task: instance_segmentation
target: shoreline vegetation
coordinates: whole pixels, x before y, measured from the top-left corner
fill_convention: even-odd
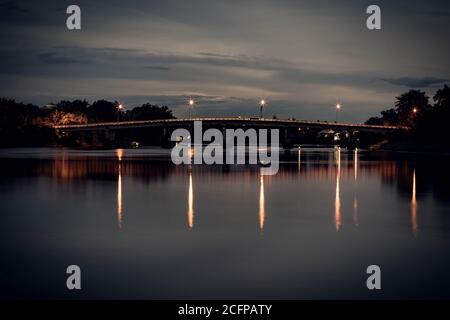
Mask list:
[[[411,90],[396,97],[393,108],[382,111],[380,116],[370,118],[364,123],[369,124],[401,126],[406,126],[411,128],[408,134],[400,136],[393,136],[378,142],[370,146],[369,150],[399,151],[417,153],[431,153],[450,154],[450,136],[448,127],[450,119],[450,87],[446,85],[441,89],[437,90],[431,100],[425,93],[419,90]]]
[[[56,125],[81,124],[133,120],[175,119],[169,107],[146,103],[128,110],[124,109],[122,105],[116,101],[97,100],[91,104],[85,100],[62,101],[41,107],[31,104],[24,104],[8,98],[0,98],[0,148],[11,147],[34,147],[51,146],[56,147],[60,145],[52,127]],[[450,142],[447,122],[450,118],[450,86],[444,85],[443,89],[439,89],[431,99],[423,92],[419,90],[411,90],[395,98],[394,107],[381,112],[380,116],[372,117],[367,120],[365,124],[376,125],[405,126],[412,128],[406,134],[383,137],[364,146],[370,151],[396,151],[416,153],[429,153],[450,154]],[[148,139],[147,144],[151,145],[159,139]]]
[[[14,99],[0,98],[0,147],[9,147],[58,146],[58,139],[53,128],[56,125],[65,125],[110,122],[132,120],[144,120],[167,119],[175,118],[170,109],[166,106],[153,105],[149,103],[145,103],[126,111],[123,106],[116,101],[98,100],[90,104],[86,100],[62,101],[41,107],[31,104],[17,103]]]

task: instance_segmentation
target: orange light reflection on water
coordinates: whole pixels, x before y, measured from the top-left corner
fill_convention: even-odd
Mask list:
[[[341,160],[341,150],[339,147],[336,151],[337,172],[336,177],[336,181],[335,202],[335,216],[334,214],[335,226],[337,232],[340,228],[342,223],[341,218],[341,211],[340,190],[340,182]]]
[[[188,224],[189,228],[193,228],[194,222],[194,201],[193,186],[192,175],[190,172],[189,178],[189,182],[188,201]]]
[[[117,197],[117,208],[118,224],[119,228],[122,228],[123,213],[122,202],[122,168],[121,163],[123,156],[123,149],[117,149],[116,154],[117,154],[117,158],[119,162],[118,167],[118,176]]]
[[[418,223],[417,211],[418,205],[416,197],[416,173],[414,168],[413,175],[412,195],[411,202],[411,221],[413,234],[416,235],[418,231],[419,228]]]
[[[263,230],[264,229],[265,217],[265,205],[264,186],[264,179],[262,175],[260,178],[260,185],[259,204],[259,224],[260,230]]]

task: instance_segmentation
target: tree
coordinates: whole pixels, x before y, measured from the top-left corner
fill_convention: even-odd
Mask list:
[[[365,123],[365,124],[370,125],[381,125],[383,124],[382,119],[381,117],[372,117],[368,119]]]
[[[420,138],[428,143],[439,143],[449,145],[450,143],[448,139],[448,131],[447,127],[450,119],[450,88],[446,84],[443,89],[439,89],[433,97],[434,105],[432,109],[424,114],[418,121],[416,128],[417,128],[417,134]]]
[[[422,115],[427,111],[431,109],[429,102],[429,98],[426,93],[418,90],[411,90],[408,92],[403,94],[398,97],[396,97],[397,101],[395,103],[395,111],[397,115],[398,119],[398,124],[401,125],[413,127],[416,123],[418,118]]]
[[[428,145],[450,146],[450,140],[446,137],[448,136],[447,127],[450,120],[450,88],[447,84],[441,89],[439,89],[433,97],[434,105],[430,105],[428,96],[423,92],[416,90],[411,90],[403,94],[396,98],[395,109],[386,110],[381,112],[381,117],[373,117],[366,121],[367,124],[400,125],[408,126],[412,128],[407,135],[403,137]]]
[[[56,110],[55,111],[52,115],[52,125],[61,125],[82,124],[86,124],[87,122],[87,118],[85,114],[79,113],[73,113]]]
[[[116,121],[118,116],[117,116],[119,111],[118,108],[118,101],[112,102],[104,100],[98,100],[93,103],[87,110],[87,116],[89,122],[109,122]]]
[[[381,117],[371,117],[368,121],[367,119],[366,124],[373,125],[397,125],[399,121],[398,116],[395,109],[392,108],[387,110],[381,111]]]
[[[449,110],[450,108],[450,87],[444,84],[444,88],[437,91],[433,98],[435,105],[434,103],[435,108]]]
[[[37,106],[30,104],[19,103],[12,99],[0,98],[0,146],[6,146],[29,145],[34,145],[42,143],[49,143],[52,138],[53,131],[47,128],[36,125],[36,120],[40,117],[42,110]]]
[[[77,100],[71,101],[63,100],[56,104],[56,110],[61,111],[68,113],[88,114],[87,113],[89,104],[86,100]]]
[[[150,103],[146,103],[141,106],[133,108],[127,115],[130,120],[144,120],[165,119],[169,119],[174,118],[170,109],[166,106],[151,105]]]

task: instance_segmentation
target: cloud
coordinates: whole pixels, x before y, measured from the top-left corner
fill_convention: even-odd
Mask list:
[[[170,67],[164,66],[146,66],[144,67],[145,69],[156,70],[166,71],[170,70]]]
[[[440,17],[444,18],[446,17],[450,17],[450,11],[448,10],[443,9],[441,5],[441,10],[427,10],[417,11],[416,9],[415,13],[422,15],[433,17]]]
[[[449,79],[440,78],[432,77],[402,77],[398,78],[386,78],[382,79],[382,80],[394,85],[405,86],[405,87],[416,88],[427,88],[436,85],[442,84],[446,82],[450,81]]]
[[[346,95],[355,90],[363,90],[375,93],[380,91],[389,92],[394,96],[398,93],[398,87],[425,88],[448,81],[439,77],[402,77],[394,78],[380,72],[364,71],[354,72],[317,70],[289,60],[259,55],[218,53],[214,51],[202,51],[191,53],[184,53],[165,51],[149,51],[137,48],[70,46],[69,46],[53,46],[50,51],[35,54],[39,60],[47,65],[46,69],[38,68],[33,60],[28,60],[29,65],[24,63],[20,68],[11,69],[6,65],[2,73],[28,75],[55,78],[60,77],[60,66],[65,65],[65,79],[83,79],[83,81],[99,81],[103,79],[124,80],[123,93],[138,91],[137,87],[130,87],[125,84],[125,80],[134,80],[143,83],[139,87],[147,87],[150,91],[165,89],[159,94],[183,92],[199,92],[203,95],[213,94],[227,96],[237,95],[242,98],[266,96],[288,99],[298,99],[301,88],[316,86],[322,90],[323,86],[330,86],[341,99],[350,100]],[[26,52],[15,51],[16,57],[30,55]],[[323,93],[321,96],[315,100],[323,100]],[[370,94],[366,100],[372,99]],[[0,57],[4,55],[0,52]]]
[[[17,5],[17,4],[12,1],[4,1],[0,2],[0,9],[5,10],[10,12],[21,13],[26,13],[30,12],[30,10]]]
[[[51,64],[85,64],[92,63],[92,61],[88,59],[79,58],[63,55],[57,52],[48,52],[40,54],[39,53],[39,57],[43,62]]]
[[[263,71],[271,80],[295,83],[321,83],[360,84],[372,81],[378,76],[369,72],[363,73],[354,73],[343,72],[339,73],[311,70],[287,60],[255,55],[233,54],[220,54],[212,52],[187,53],[183,54],[175,52],[148,52],[144,50],[106,47],[53,47],[54,51],[37,54],[44,63],[55,64],[68,64],[97,63],[97,69],[93,70],[90,66],[88,70],[100,75],[110,71],[113,64],[115,70],[122,69],[121,73],[124,78],[133,78],[140,79],[144,77],[148,80],[148,74],[141,74],[131,67],[137,67],[150,70],[170,71],[176,66],[190,72],[186,74],[176,73],[172,74],[173,80],[182,80],[189,76],[193,81],[197,77],[210,76],[212,80],[217,81],[224,77],[236,84],[245,82],[245,77],[250,77],[257,84],[261,77]]]
[[[281,67],[291,67],[294,65],[287,60],[283,60],[261,56],[239,55],[227,55],[205,52],[195,54],[170,52],[160,52],[156,51],[150,52],[144,50],[112,47],[93,47],[71,46],[56,46],[51,48],[55,51],[39,54],[39,56],[50,57],[46,62],[52,62],[52,57],[59,62],[77,60],[85,60],[106,61],[111,60],[120,61],[125,64],[147,64],[147,66],[158,65],[192,64],[228,67],[235,67],[266,70],[275,70]]]

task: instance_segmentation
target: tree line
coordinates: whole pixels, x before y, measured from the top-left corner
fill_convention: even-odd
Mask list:
[[[0,146],[51,144],[54,140],[54,134],[52,126],[57,125],[82,124],[102,122],[108,122],[132,120],[142,120],[165,119],[174,118],[172,111],[166,106],[162,106],[145,103],[126,111],[117,101],[98,100],[90,104],[85,100],[76,100],[72,101],[64,100],[57,103],[41,107],[32,104],[28,104],[17,102],[13,99],[4,98],[0,98]]]
[[[410,132],[406,138],[414,140],[418,142],[430,144],[442,144],[450,146],[450,141],[447,126],[450,126],[450,87],[446,85],[441,89],[437,90],[431,100],[424,91],[416,90],[411,90],[396,97],[394,107],[386,110],[382,111],[380,116],[369,118],[365,124],[382,125],[405,126],[411,128]]]

